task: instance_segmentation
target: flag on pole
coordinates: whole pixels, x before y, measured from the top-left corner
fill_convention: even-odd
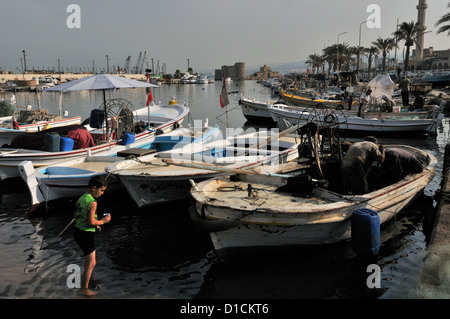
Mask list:
[[[151,87],[147,87],[146,89],[147,95],[147,99],[146,106],[149,106],[150,104],[153,100],[152,92]],[[149,74],[147,74],[147,82],[150,84]]]
[[[223,74],[223,84],[222,91],[220,97],[220,106],[223,108],[229,104],[227,89],[226,90],[225,74]]]
[[[17,121],[16,122],[15,113],[13,110],[12,115],[12,119],[13,129],[17,129],[16,130],[20,129],[20,128]]]

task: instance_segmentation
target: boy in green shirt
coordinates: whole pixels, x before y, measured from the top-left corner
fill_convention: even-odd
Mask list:
[[[85,258],[84,270],[81,287],[84,293],[88,296],[92,296],[96,294],[87,288],[94,268],[96,264],[94,236],[96,229],[101,230],[100,226],[108,223],[111,219],[110,215],[105,216],[100,220],[97,219],[97,202],[95,199],[104,194],[107,184],[103,177],[97,175],[92,177],[89,182],[89,188],[87,192],[80,197],[76,204],[74,238],[82,250]]]

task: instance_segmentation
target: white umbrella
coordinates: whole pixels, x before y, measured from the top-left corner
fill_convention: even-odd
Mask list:
[[[155,87],[159,86],[152,84],[109,74],[98,74],[75,80],[52,87],[45,90],[45,92],[70,92],[74,91],[95,90],[103,90],[103,97],[105,110],[105,117],[107,117],[106,104],[106,96],[105,91],[108,90],[124,88],[134,88]],[[108,134],[108,123],[106,119],[106,130]]]
[[[99,74],[91,76],[82,78],[65,83],[46,89],[46,92],[69,92],[73,91],[94,90],[103,90],[124,88],[159,87],[156,85],[152,84],[122,77],[108,74]]]

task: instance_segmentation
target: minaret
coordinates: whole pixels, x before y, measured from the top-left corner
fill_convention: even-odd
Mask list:
[[[419,4],[417,5],[418,15],[417,21],[418,25],[418,34],[417,39],[416,52],[415,56],[417,61],[422,61],[423,59],[424,41],[424,33],[426,29],[425,22],[426,10],[428,6],[426,3],[426,0],[419,0]]]

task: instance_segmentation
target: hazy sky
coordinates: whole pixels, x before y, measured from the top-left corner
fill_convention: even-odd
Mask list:
[[[164,62],[169,73],[186,70],[188,57],[192,69],[212,72],[223,65],[232,65],[236,62],[245,62],[247,66],[286,62],[304,61],[310,53],[319,53],[326,46],[336,43],[339,33],[348,32],[339,36],[339,43],[358,44],[360,24],[373,13],[366,10],[371,3],[380,7],[380,28],[370,28],[364,23],[361,29],[361,46],[367,46],[378,37],[390,37],[398,22],[417,20],[416,0],[205,0],[2,0],[0,7],[1,39],[0,67],[9,69],[21,65],[22,50],[26,51],[27,68],[56,66],[59,58],[62,66],[76,66],[91,67],[94,61],[96,67],[106,67],[106,54],[111,65],[124,65],[126,57],[131,55],[131,66],[135,65],[140,52],[147,51],[147,63],[152,57],[155,65],[159,59],[161,67]],[[437,35],[435,22],[448,11],[447,5],[450,0],[427,0],[428,6],[426,20],[427,30],[432,32],[426,34],[425,47],[432,46],[436,49],[450,49],[450,38],[445,34]],[[66,21],[73,12],[66,12],[69,4],[77,4],[80,9],[80,28],[69,28]],[[403,44],[398,52],[403,53]]]

